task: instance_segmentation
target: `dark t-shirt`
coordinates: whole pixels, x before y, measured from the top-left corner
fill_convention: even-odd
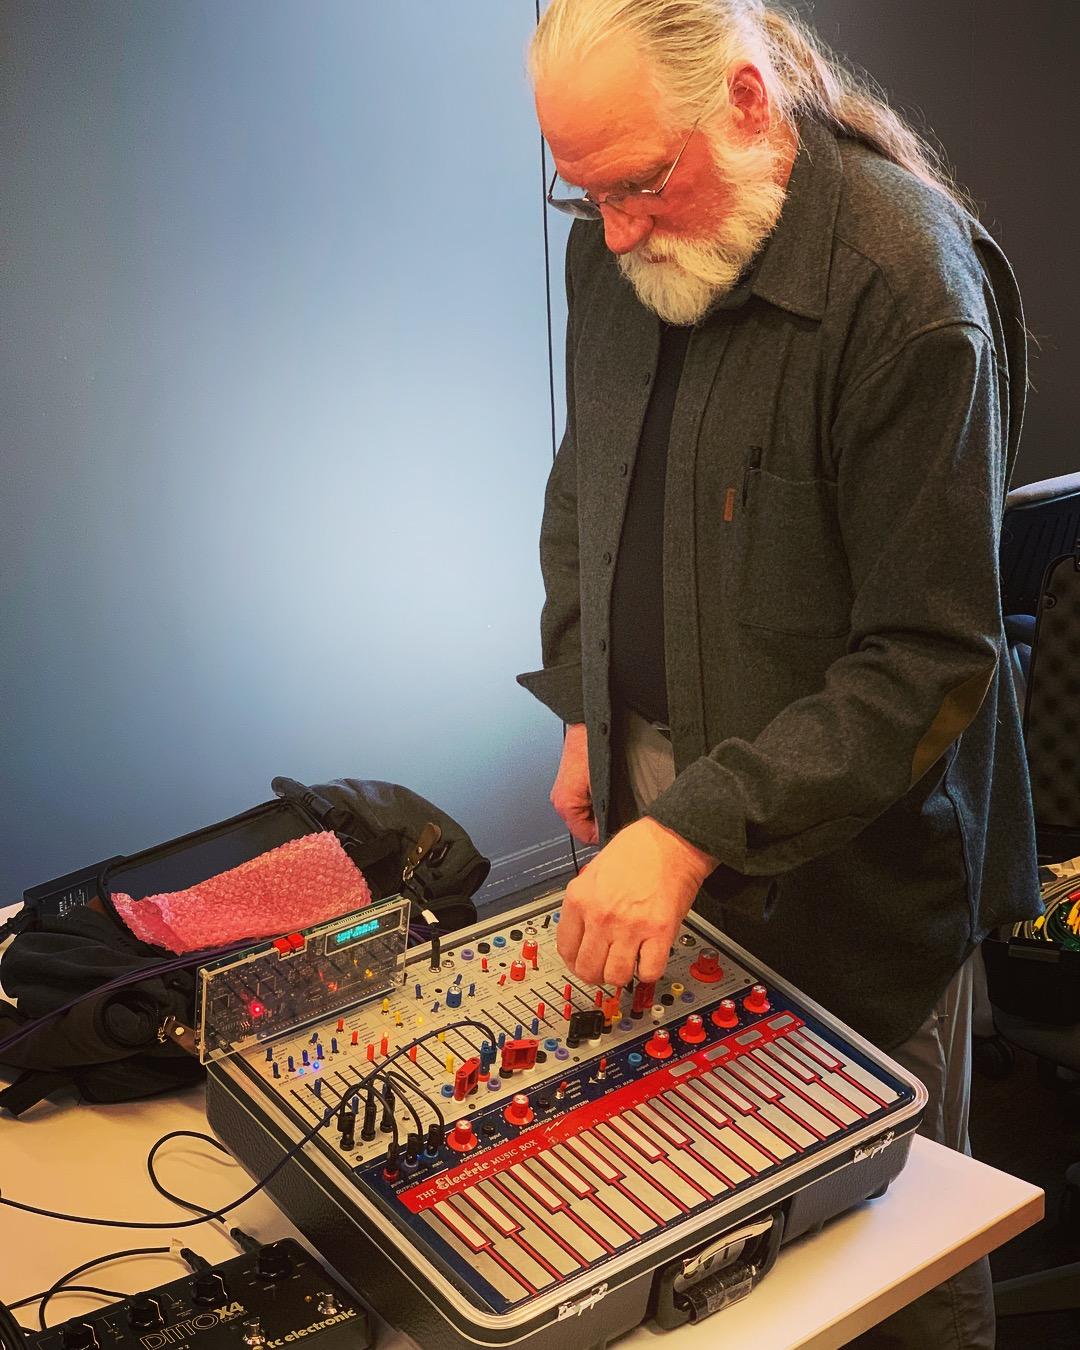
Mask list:
[[[649,720],[666,724],[668,719],[664,646],[663,560],[663,531],[668,443],[674,407],[692,328],[662,325],[657,371],[643,423],[621,537],[613,583],[611,614],[611,686],[613,702],[630,707]]]

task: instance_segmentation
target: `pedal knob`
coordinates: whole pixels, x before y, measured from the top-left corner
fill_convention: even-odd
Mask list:
[[[703,948],[690,967],[690,974],[699,981],[705,983],[716,983],[723,977],[723,972],[719,962],[719,955],[716,949]]]
[[[711,1015],[711,1019],[715,1025],[721,1028],[728,1029],[736,1027],[739,1021],[737,1008],[733,999],[725,997]]]
[[[524,960],[514,960],[511,965],[510,972],[510,980],[519,982],[524,980],[526,975],[526,966]]]
[[[671,1056],[673,1052],[668,1031],[664,1029],[657,1029],[645,1044],[644,1049],[649,1056],[656,1059],[665,1059]]]
[[[743,1006],[748,1013],[761,1014],[768,1012],[771,1006],[769,1002],[766,986],[762,984],[755,984],[752,988],[750,993],[744,1000]]]
[[[131,1303],[128,1314],[128,1319],[132,1329],[141,1332],[155,1330],[163,1325],[163,1320],[159,1303],[154,1298],[144,1297],[135,1300]]]
[[[691,1014],[679,1030],[680,1039],[689,1044],[698,1044],[705,1040],[706,1034],[702,1017],[698,1014]]]
[[[522,1127],[531,1123],[534,1118],[534,1114],[526,1094],[515,1094],[511,1101],[504,1110],[504,1119],[510,1124],[518,1127]]]
[[[256,1261],[256,1272],[263,1280],[274,1281],[285,1277],[292,1272],[292,1257],[282,1241],[264,1246],[259,1251]]]
[[[538,946],[535,939],[526,939],[523,944],[522,949],[522,958],[534,968],[537,966],[538,954]]]
[[[228,1292],[222,1276],[217,1271],[204,1271],[196,1272],[192,1280],[192,1301],[201,1306],[220,1306],[228,1301]]]
[[[449,1132],[446,1138],[447,1145],[452,1149],[459,1152],[466,1152],[476,1147],[478,1141],[470,1119],[462,1118],[457,1121]]]
[[[82,1321],[66,1324],[61,1331],[61,1343],[65,1350],[98,1350],[99,1343],[93,1326],[89,1322]]]

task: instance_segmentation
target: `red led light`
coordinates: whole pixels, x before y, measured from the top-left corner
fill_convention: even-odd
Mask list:
[[[250,1015],[255,1018],[261,1017],[266,1011],[265,1007],[260,1001],[253,1001],[249,1006]]]

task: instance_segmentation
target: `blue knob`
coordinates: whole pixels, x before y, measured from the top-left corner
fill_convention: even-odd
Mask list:
[[[454,1089],[452,1085],[448,1084],[443,1084],[440,1089],[441,1095],[446,1098],[450,1098],[453,1097]]]
[[[643,1057],[640,1053],[632,1052],[628,1056],[628,1063],[631,1068],[639,1068],[643,1062]]]
[[[447,1008],[460,1008],[462,1001],[462,990],[458,987],[452,987],[446,991],[445,1000]]]
[[[543,1040],[543,1047],[545,1051],[552,1052],[558,1048],[559,1044],[559,1039],[555,1037],[549,1037]]]
[[[507,943],[506,937],[502,935],[498,935],[493,938],[493,946],[497,948],[502,948],[506,947]]]

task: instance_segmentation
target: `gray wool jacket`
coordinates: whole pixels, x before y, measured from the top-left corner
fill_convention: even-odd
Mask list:
[[[697,903],[737,940],[885,1049],[896,1046],[919,1028],[958,966],[993,925],[1040,912],[1027,765],[1002,633],[997,559],[1002,507],[1018,446],[1026,386],[1026,344],[1020,300],[1008,262],[984,229],[944,197],[862,144],[805,122],[781,219],[746,280],[693,331],[669,434],[663,555],[665,657],[676,779],[648,813],[721,861]],[[620,756],[608,672],[611,585],[635,454],[658,355],[659,324],[622,278],[597,223],[575,222],[567,248],[567,429],[548,483],[540,545],[546,597],[541,624],[543,668],[518,680],[565,722],[586,722],[594,807],[604,840],[618,827]]]

